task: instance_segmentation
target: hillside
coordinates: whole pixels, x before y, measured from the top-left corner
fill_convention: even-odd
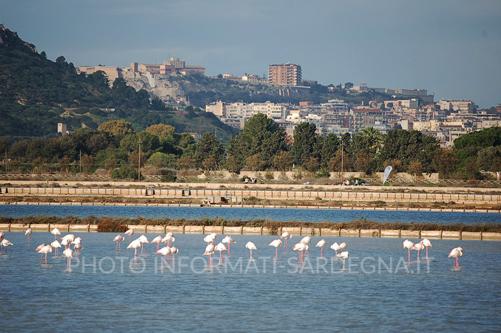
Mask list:
[[[234,131],[219,121],[216,117],[196,109],[176,111],[167,108],[156,98],[152,99],[146,90],[137,91],[120,79],[115,81],[110,88],[105,77],[100,73],[90,75],[78,74],[72,63],[68,63],[64,57],[58,57],[55,62],[47,59],[44,52],[37,52],[35,46],[22,40],[16,33],[0,25],[0,120],[0,136],[43,136],[55,133],[57,122],[67,123],[70,130],[85,127],[95,128],[102,122],[109,119],[122,118],[131,121],[136,128],[141,129],[154,123],[167,123],[173,125],[180,132],[215,132],[220,138],[228,138]]]
[[[350,93],[342,89],[331,91],[325,85],[310,83],[310,87],[279,87],[266,84],[257,84],[241,81],[210,77],[199,75],[173,75],[153,76],[140,73],[129,73],[125,72],[124,78],[128,84],[138,90],[143,89],[165,101],[173,100],[181,98],[188,101],[194,106],[203,107],[207,104],[220,100],[227,102],[264,102],[269,101],[277,103],[291,103],[296,104],[300,101],[308,100],[317,103],[326,102],[330,99],[340,99],[357,104],[366,103],[372,100],[382,100],[390,98],[388,95],[377,93],[373,91],[357,94]]]

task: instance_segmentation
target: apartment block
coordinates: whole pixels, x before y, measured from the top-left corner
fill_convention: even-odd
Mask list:
[[[269,66],[268,75],[268,79],[269,83],[274,85],[289,86],[296,86],[301,85],[302,79],[302,75],[301,66],[294,64],[273,64]]]

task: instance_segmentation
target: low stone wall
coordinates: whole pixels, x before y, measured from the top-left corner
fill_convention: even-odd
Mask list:
[[[341,237],[378,238],[408,238],[417,239],[422,238],[456,240],[470,240],[501,241],[501,232],[475,232],[459,231],[425,230],[421,231],[415,230],[396,230],[374,229],[338,229],[307,227],[282,227],[274,230],[267,227],[248,227],[244,226],[238,227],[212,226],[187,225],[181,226],[157,225],[129,225],[128,227],[139,234],[144,233],[161,233],[172,232],[176,234],[207,234],[211,233],[241,235],[267,235],[280,234],[286,231],[293,236]],[[34,224],[30,225],[18,224],[0,224],[0,231],[7,232],[24,232],[26,228],[31,227],[33,232],[48,232],[56,227],[63,233],[72,232],[76,233],[89,232],[97,232],[97,225],[91,224],[86,225],[74,224]]]
[[[105,197],[126,198],[157,199],[194,199],[203,200],[209,198],[225,197],[231,202],[238,203],[253,198],[262,200],[289,201],[321,201],[386,202],[412,203],[449,202],[460,204],[488,204],[497,205],[501,204],[501,193],[492,194],[476,193],[418,193],[402,192],[370,191],[363,187],[355,191],[346,189],[316,190],[269,189],[257,188],[238,189],[222,188],[217,189],[209,188],[164,189],[160,188],[148,193],[146,188],[61,187],[37,187],[28,186],[24,187],[4,187],[0,197],[22,197],[26,196],[35,197],[96,197],[101,198]]]

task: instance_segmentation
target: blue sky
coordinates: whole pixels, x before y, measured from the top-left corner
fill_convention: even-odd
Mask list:
[[[170,56],[179,56],[190,63],[206,66],[210,75],[226,72],[237,74],[246,72],[264,74],[271,63],[294,62],[303,66],[303,77],[325,83],[338,83],[343,82],[366,83],[372,87],[426,88],[440,98],[470,98],[483,107],[501,103],[501,1],[497,0],[311,0],[305,1],[287,0],[67,0],[0,0],[0,22],[19,33],[22,38],[35,44],[40,51],[45,50],[51,59],[61,55],[78,65],[125,65],[131,62],[158,63]]]

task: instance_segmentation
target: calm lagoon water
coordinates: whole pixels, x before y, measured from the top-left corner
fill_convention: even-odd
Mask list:
[[[408,211],[374,211],[350,210],[294,209],[249,208],[183,207],[119,206],[56,206],[42,205],[38,206],[26,205],[1,205],[0,210],[0,216],[18,217],[27,216],[105,216],[128,217],[163,218],[176,218],[193,219],[206,217],[210,218],[221,217],[227,219],[242,220],[266,219],[275,221],[334,222],[344,222],[364,218],[374,221],[383,222],[405,222],[442,223],[446,224],[453,223],[501,223],[501,214],[494,213],[430,212]]]
[[[325,238],[329,245],[335,241],[347,241],[351,259],[342,271],[342,262],[334,261],[323,270],[317,270],[315,263],[319,249],[312,248],[300,272],[293,251],[281,252],[273,270],[273,248],[268,247],[271,236],[236,236],[231,255],[226,261],[237,268],[227,270],[215,260],[212,269],[207,268],[206,258],[199,258],[204,248],[201,235],[176,235],[176,245],[181,251],[173,261],[178,269],[160,271],[157,264],[160,258],[152,254],[153,246],[149,245],[145,254],[133,261],[131,251],[123,250],[117,254],[112,241],[114,234],[82,234],[84,249],[71,272],[65,272],[65,259],[49,257],[49,266],[42,265],[34,247],[53,238],[49,233],[34,233],[32,241],[27,241],[22,233],[9,233],[5,236],[15,244],[6,254],[0,255],[0,327],[3,332],[63,331],[80,332],[105,331],[129,332],[148,331],[193,332],[229,332],[380,331],[404,332],[427,331],[486,331],[499,332],[501,328],[501,243],[493,242],[435,240],[430,253],[431,260],[405,264],[401,239],[341,238]],[[465,250],[460,271],[452,271],[452,262],[447,256],[449,249],[461,245]],[[250,265],[244,245],[249,239],[257,244],[254,266]],[[383,262],[390,268],[377,269],[377,262]],[[331,249],[325,249],[326,256],[332,254]]]

